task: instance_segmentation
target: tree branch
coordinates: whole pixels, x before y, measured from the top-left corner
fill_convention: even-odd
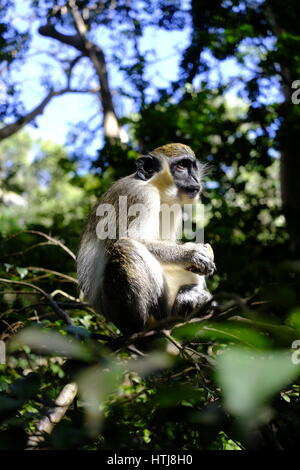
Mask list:
[[[50,37],[70,46],[74,48],[82,54],[90,59],[97,74],[100,86],[100,98],[103,110],[103,116],[104,136],[110,139],[120,139],[123,132],[121,128],[120,128],[114,106],[108,78],[107,68],[105,55],[102,49],[97,45],[87,39],[87,29],[79,10],[74,0],[68,0],[69,10],[73,18],[77,34],[73,35],[66,35],[60,32],[51,24],[47,24],[39,28],[39,33],[46,37]]]
[[[99,89],[88,89],[84,90],[68,88],[63,89],[55,91],[51,90],[46,96],[33,110],[22,116],[13,123],[5,126],[0,129],[0,141],[5,139],[9,137],[19,131],[25,126],[34,120],[37,116],[41,115],[44,111],[49,102],[55,97],[60,96],[65,93],[94,93],[99,92]]]
[[[19,285],[32,288],[44,296],[52,307],[53,309],[64,322],[69,325],[73,325],[73,323],[71,319],[67,313],[59,307],[59,306],[52,296],[39,287],[33,284],[27,282],[21,281],[16,281],[3,278],[0,278],[0,282],[5,283]]]
[[[27,445],[27,449],[32,449],[36,447],[40,444],[45,441],[45,437],[42,435],[46,433],[50,435],[55,425],[59,423],[72,403],[76,396],[78,387],[76,383],[73,382],[66,385],[65,386],[60,393],[55,402],[56,406],[49,410],[47,414],[38,422],[37,427],[37,432],[29,437]]]
[[[50,24],[47,24],[40,27],[39,27],[38,31],[41,35],[46,37],[50,37],[59,41],[65,44],[72,46],[83,54],[86,55],[86,48],[84,43],[80,37],[79,35],[66,35],[56,30],[54,26]]]
[[[8,241],[23,233],[26,233],[38,235],[43,237],[47,239],[49,243],[46,243],[53,245],[58,246],[63,249],[66,253],[68,253],[70,257],[74,260],[76,260],[76,255],[65,245],[59,240],[43,232],[42,232],[35,230],[22,230],[18,232],[9,237],[7,240]],[[20,254],[25,252],[25,250],[22,252],[14,253],[11,255],[15,255]]]
[[[0,140],[6,139],[23,128],[26,125],[33,120],[39,115],[43,113],[44,109],[53,97],[61,93],[51,90],[48,94],[42,101],[42,102],[31,111],[25,115],[21,117],[15,122],[4,127],[0,131]]]

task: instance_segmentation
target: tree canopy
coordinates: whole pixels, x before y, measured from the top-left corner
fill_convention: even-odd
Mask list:
[[[185,450],[222,449],[297,449],[299,432],[299,360],[300,296],[299,281],[300,239],[299,142],[298,135],[299,107],[296,96],[300,74],[299,2],[272,0],[190,0],[109,0],[99,1],[59,0],[5,0],[0,15],[0,220],[0,306],[0,448],[93,449],[181,449]],[[218,271],[208,282],[216,301],[193,318],[173,321],[128,339],[89,306],[78,290],[74,262],[85,217],[99,196],[118,178],[133,172],[136,157],[170,141],[189,145],[206,166],[203,202],[205,209],[205,241],[213,246]],[[48,125],[59,125],[68,114],[66,97],[72,97],[76,105],[64,144],[39,134],[42,116],[55,101],[60,110]],[[48,423],[49,412],[57,424]],[[6,360],[1,360],[4,347]]]

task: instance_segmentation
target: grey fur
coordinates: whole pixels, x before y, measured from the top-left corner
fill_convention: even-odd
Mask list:
[[[181,220],[177,220],[169,240],[162,240],[160,232],[160,210],[161,204],[185,203],[187,196],[182,191],[182,185],[175,183],[170,168],[173,152],[176,158],[186,155],[193,161],[195,157],[191,149],[181,144],[170,144],[151,152],[151,158],[156,160],[155,173],[151,175],[151,161],[147,163],[147,172],[143,174],[143,161],[139,166],[139,172],[117,181],[101,198],[88,217],[77,256],[77,269],[79,284],[91,305],[119,327],[121,331],[128,333],[141,330],[147,327],[151,318],[160,319],[173,315],[182,315],[192,312],[212,298],[206,287],[205,276],[213,273],[215,266],[208,250],[203,244],[188,243],[182,244],[176,242],[176,231]],[[128,200],[128,207],[139,202],[146,207],[146,213],[141,214],[141,218],[133,219],[127,232],[120,234],[117,229],[116,239],[98,240],[96,231],[99,220],[96,213],[100,204],[112,204],[116,211],[117,226],[120,216],[118,202],[120,196],[126,196]],[[197,164],[197,171],[199,187],[201,182],[201,165]],[[195,184],[195,175],[192,182]]]

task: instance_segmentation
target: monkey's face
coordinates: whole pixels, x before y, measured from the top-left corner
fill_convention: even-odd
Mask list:
[[[202,190],[201,177],[201,168],[199,162],[192,156],[188,156],[187,155],[173,158],[170,161],[170,170],[174,180],[175,185],[178,189],[178,192],[181,199],[194,200],[198,197]]]
[[[137,167],[136,178],[148,181],[160,190],[161,201],[170,203],[174,202],[182,204],[189,203],[197,200],[202,188],[201,180],[202,166],[196,159],[194,154],[190,148],[181,144],[169,144],[159,148],[140,158],[136,163]]]

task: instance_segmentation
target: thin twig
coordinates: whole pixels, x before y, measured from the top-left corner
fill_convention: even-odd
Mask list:
[[[54,245],[50,242],[39,242],[23,250],[16,252],[10,253],[11,258],[12,257],[15,256],[19,256],[24,254],[32,250],[37,247],[44,246]]]
[[[68,294],[60,289],[58,289],[54,290],[51,294],[51,295],[53,298],[57,295],[59,294],[69,299],[70,300],[77,302],[75,301],[77,301],[75,297],[74,297],[69,294]]]
[[[52,270],[40,267],[28,266],[27,268],[27,266],[24,268],[30,271],[40,271],[55,275],[61,277],[70,281],[71,282],[78,284],[78,280],[68,275]]]
[[[9,237],[7,240],[9,240],[23,233],[28,233],[37,235],[41,236],[45,238],[49,241],[51,245],[59,246],[61,248],[66,252],[76,261],[76,257],[74,253],[66,246],[60,241],[54,238],[49,235],[39,231],[33,230],[23,230]]]
[[[185,354],[184,347],[177,341],[172,337],[169,330],[162,330],[162,334],[167,338],[169,342],[173,344],[179,351],[180,353],[184,355]]]
[[[67,324],[72,325],[73,323],[69,316],[65,311],[61,309],[57,303],[52,297],[52,296],[39,287],[33,284],[27,282],[21,281],[17,281],[9,280],[4,278],[0,278],[0,282],[18,285],[29,287],[35,290],[40,293],[46,298],[60,318],[64,320]]]

